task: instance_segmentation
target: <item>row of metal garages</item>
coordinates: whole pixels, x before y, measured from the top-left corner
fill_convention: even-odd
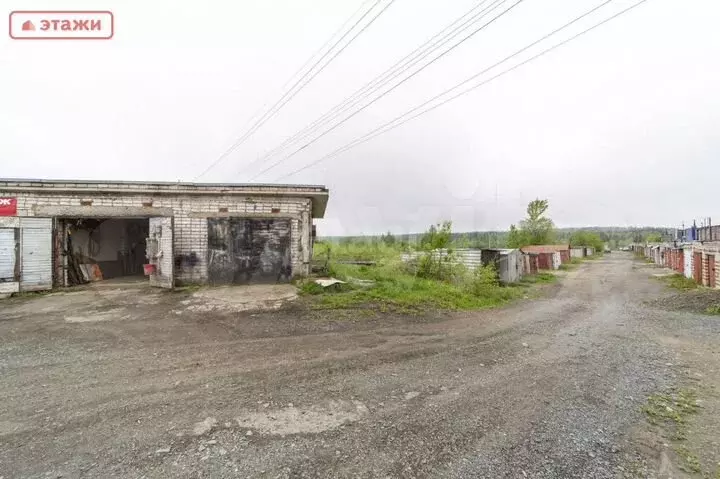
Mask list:
[[[535,274],[540,270],[555,270],[559,269],[561,265],[571,261],[571,258],[581,258],[591,256],[595,253],[594,248],[581,246],[575,247],[571,247],[566,244],[561,245],[532,245],[521,248],[527,272],[531,274]]]
[[[701,285],[713,288],[720,287],[720,253],[720,242],[694,242],[681,244],[661,244],[633,245],[632,248],[635,253],[650,259],[656,264],[670,268]]]
[[[571,258],[591,256],[596,252],[592,247],[571,247],[567,244],[561,245],[539,245],[527,246],[520,249],[488,248],[459,248],[452,251],[454,261],[472,270],[482,265],[494,265],[498,273],[498,278],[501,283],[506,284],[516,283],[521,280],[523,276],[536,274],[543,270],[558,270],[561,265],[571,261]],[[402,258],[405,262],[417,259],[421,253],[403,253]],[[433,254],[442,257],[449,254],[448,250],[443,249],[434,251]]]

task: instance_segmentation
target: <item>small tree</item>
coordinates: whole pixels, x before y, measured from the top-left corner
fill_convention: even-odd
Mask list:
[[[452,237],[452,233],[451,229],[452,223],[450,220],[436,225],[431,225],[428,231],[424,233],[420,240],[420,249],[427,251],[433,251],[431,250],[450,248]]]
[[[523,231],[516,228],[515,225],[511,225],[509,233],[507,239],[507,246],[510,248],[520,248],[531,244],[525,231]]]
[[[597,234],[592,232],[586,231],[575,231],[570,237],[570,246],[588,246],[593,247],[596,252],[602,252],[604,249],[604,242],[602,238]]]
[[[535,199],[529,203],[527,209],[527,218],[520,222],[521,229],[527,236],[528,244],[537,245],[553,243],[554,239],[554,225],[551,219],[544,216],[549,207],[548,200]]]
[[[555,234],[553,221],[544,216],[550,206],[548,200],[535,199],[529,203],[526,211],[528,216],[520,222],[520,229],[516,228],[515,225],[511,225],[507,238],[507,246],[511,248],[519,248],[530,245],[552,244],[555,240]]]
[[[416,273],[418,277],[443,281],[450,281],[454,279],[458,272],[459,268],[456,263],[455,258],[450,248],[452,239],[451,222],[447,221],[440,224],[431,225],[427,232],[421,237],[420,244],[420,248],[423,252],[418,261]]]

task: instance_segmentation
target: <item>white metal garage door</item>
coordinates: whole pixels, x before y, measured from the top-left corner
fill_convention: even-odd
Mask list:
[[[684,277],[691,279],[693,278],[693,248],[683,248],[684,270]]]
[[[17,261],[16,232],[15,228],[3,228],[0,228],[0,295],[15,293],[19,291],[19,284],[16,280],[15,276],[15,272]]]
[[[0,282],[6,282],[13,281],[15,272],[16,253],[15,252],[15,230],[10,228],[0,228]]]
[[[52,220],[48,218],[20,218],[21,238],[21,268],[20,291],[28,291],[52,289]]]

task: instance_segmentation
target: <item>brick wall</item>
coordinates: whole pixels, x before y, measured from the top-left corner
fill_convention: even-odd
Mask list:
[[[715,264],[715,287],[716,289],[720,288],[720,243],[716,242],[708,243],[697,244],[694,248],[694,252],[702,252],[702,285],[706,286],[710,286],[710,270],[709,263],[710,257],[713,257]]]
[[[132,188],[122,184],[95,184],[86,191],[68,191],[74,184],[53,183],[49,186],[45,183],[16,183],[20,186],[36,187],[40,185],[44,191],[20,191],[13,189],[4,190],[5,183],[0,181],[0,195],[17,197],[18,203],[18,216],[92,216],[94,211],[102,212],[101,216],[140,216],[145,212],[150,216],[174,216],[174,257],[195,255],[197,262],[194,266],[185,261],[175,270],[176,279],[181,282],[203,283],[207,281],[207,217],[230,216],[267,218],[278,217],[291,219],[291,258],[294,275],[309,274],[311,254],[309,249],[312,220],[312,199],[302,197],[302,188],[290,189],[295,195],[283,196],[281,190],[275,195],[246,195],[234,193],[193,194],[177,191],[149,192],[143,187]],[[83,206],[82,202],[92,201],[92,206]],[[220,208],[226,208],[228,212],[220,212]],[[266,190],[252,188],[254,192]],[[118,192],[119,188],[128,191]]]

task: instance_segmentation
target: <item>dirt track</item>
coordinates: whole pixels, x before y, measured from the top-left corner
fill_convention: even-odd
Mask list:
[[[627,256],[614,254],[569,273],[548,297],[499,310],[420,318],[311,319],[290,311],[256,314],[215,311],[189,314],[178,309],[180,294],[159,292],[89,291],[16,299],[0,304],[0,477],[424,477],[553,478],[576,477],[678,477],[675,458],[659,432],[647,428],[640,408],[649,394],[685,384],[702,371],[702,383],[718,384],[720,321],[706,316],[661,311],[643,302],[667,293]],[[718,426],[706,418],[698,447],[712,457],[712,440],[718,441]]]

